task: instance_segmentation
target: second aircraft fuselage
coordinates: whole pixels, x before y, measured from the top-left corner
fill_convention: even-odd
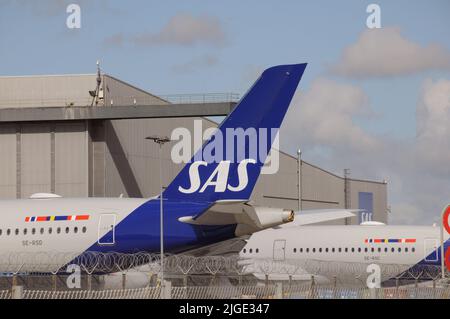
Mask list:
[[[361,226],[305,226],[266,230],[254,234],[240,254],[243,259],[261,259],[277,261],[314,260],[321,261],[355,263],[368,263],[414,265],[419,264],[440,265],[440,228],[432,226]],[[448,241],[449,235],[445,233],[445,251],[449,245]]]

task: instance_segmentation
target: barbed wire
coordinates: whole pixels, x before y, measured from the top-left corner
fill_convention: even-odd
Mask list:
[[[228,275],[239,276],[253,274],[260,274],[267,277],[274,275],[284,275],[288,277],[302,276],[307,279],[311,276],[321,276],[347,282],[351,280],[364,281],[370,273],[366,270],[369,263],[342,262],[311,260],[292,260],[276,261],[269,259],[240,259],[238,255],[226,256],[204,256],[198,257],[182,254],[173,255],[167,254],[164,259],[164,272],[168,274],[188,276],[205,274],[214,276],[219,275]],[[140,252],[129,254],[114,252],[44,252],[22,253],[11,252],[0,255],[0,272],[4,274],[25,274],[48,273],[52,274],[65,273],[68,265],[74,264],[79,266],[82,272],[88,274],[102,274],[118,272],[126,272],[130,270],[149,273],[159,273],[161,269],[159,253]],[[424,264],[410,265],[374,263],[380,267],[381,275],[383,281],[391,279],[436,280],[441,276],[441,266]]]

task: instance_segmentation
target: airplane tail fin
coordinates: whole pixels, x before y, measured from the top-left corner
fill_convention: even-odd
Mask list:
[[[265,70],[260,77],[211,137],[185,166],[164,192],[163,197],[172,200],[203,202],[211,202],[231,200],[245,200],[249,199],[265,161],[274,141],[297,87],[306,67],[306,64],[276,66]]]

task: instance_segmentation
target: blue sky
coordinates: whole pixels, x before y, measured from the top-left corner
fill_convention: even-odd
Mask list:
[[[416,143],[417,108],[425,81],[450,80],[450,68],[429,67],[392,75],[344,76],[330,72],[330,68],[339,63],[345,49],[358,42],[359,37],[366,31],[367,5],[374,2],[381,7],[381,28],[398,27],[402,37],[422,48],[437,43],[443,52],[450,52],[450,2],[446,0],[418,1],[238,1],[217,1],[195,0],[175,1],[65,0],[2,0],[0,7],[0,75],[14,75],[94,73],[96,60],[100,59],[105,72],[157,94],[224,92],[244,93],[264,68],[278,64],[308,62],[309,66],[300,86],[300,92],[309,92],[316,80],[324,78],[334,82],[331,86],[348,85],[364,93],[367,99],[367,112],[351,114],[351,122],[368,136],[386,145]],[[325,165],[329,169],[340,173],[346,164],[353,164],[359,154],[353,153],[351,159],[340,156],[347,151],[346,147],[311,136],[307,141],[293,140],[282,145],[288,153],[295,154],[297,144],[305,144],[305,159]],[[193,43],[181,43],[176,40],[162,41],[156,40],[173,18],[185,14],[197,21],[203,21],[218,29],[198,35],[193,34]],[[384,167],[375,167],[378,160],[372,154],[361,155],[375,169],[355,169],[356,177],[384,178],[379,171],[389,173],[390,165],[383,156]],[[82,29],[71,30],[66,27],[66,6],[71,3],[78,3],[81,7]],[[403,205],[407,202],[393,181],[392,201]],[[141,35],[152,35],[153,42],[141,45],[133,39]],[[308,146],[313,143],[317,146],[308,154]],[[317,157],[314,149],[328,149],[333,151],[319,151]],[[422,205],[423,210],[436,208]],[[309,94],[309,101],[314,100]]]
[[[36,2],[31,0],[7,1],[1,5],[0,18],[0,74],[7,75],[77,73],[93,73],[96,59],[101,59],[103,68],[106,72],[153,92],[163,94],[203,92],[231,92],[244,93],[254,79],[250,76],[252,68],[260,69],[277,64],[309,61],[309,67],[302,84],[306,88],[310,81],[326,71],[327,66],[335,62],[345,47],[354,41],[366,27],[366,8],[370,1],[172,1],[79,1],[82,12],[82,28],[78,30],[68,30],[65,25],[67,4],[78,2],[53,0]],[[362,122],[370,130],[403,136],[414,134],[414,108],[421,79],[420,75],[397,79],[375,79],[362,83],[378,113],[384,116],[376,121]],[[450,20],[446,14],[450,11],[450,2],[444,1],[377,1],[382,10],[382,26],[399,26],[406,37],[423,45],[436,41],[450,50]],[[147,32],[156,32],[165,26],[168,20],[178,13],[189,13],[195,16],[205,15],[217,18],[224,32],[225,42],[222,46],[203,44],[188,46],[166,45],[147,47],[140,47],[132,44],[115,47],[105,45],[104,40],[116,34],[132,35]],[[175,72],[171,68],[205,55],[214,56],[217,61],[214,65],[189,72]],[[399,124],[397,120],[400,116],[404,120]],[[432,72],[433,77],[440,72]]]

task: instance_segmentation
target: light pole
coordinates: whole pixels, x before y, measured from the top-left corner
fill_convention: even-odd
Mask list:
[[[347,168],[345,169],[344,170],[344,185],[345,205],[345,209],[350,209],[351,207],[351,200],[350,185],[350,181],[349,179],[351,171],[351,170]],[[345,218],[345,225],[348,225],[349,223],[349,218]]]
[[[302,158],[301,160],[302,152],[300,148],[297,151],[297,166],[298,182],[297,180],[298,186],[298,210],[301,211],[302,209]]]
[[[160,177],[160,249],[161,279],[161,287],[164,288],[164,238],[163,215],[163,191],[162,168],[162,146],[166,143],[171,141],[169,137],[163,136],[150,136],[145,138],[148,140],[152,140],[159,145],[159,155]]]

